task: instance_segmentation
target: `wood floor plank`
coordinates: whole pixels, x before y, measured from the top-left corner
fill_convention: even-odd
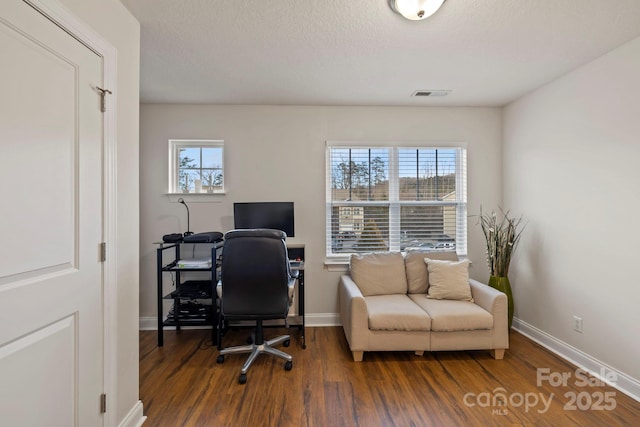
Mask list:
[[[441,352],[426,352],[424,356],[416,356],[411,352],[367,352],[362,362],[354,363],[341,327],[307,328],[307,350],[299,346],[295,330],[271,328],[266,331],[267,338],[289,332],[292,336],[291,347],[282,349],[293,356],[294,363],[292,371],[283,370],[283,360],[261,355],[248,372],[246,385],[238,385],[238,375],[247,355],[227,355],[223,364],[216,364],[217,349],[211,345],[210,330],[165,331],[165,347],[157,348],[155,331],[140,332],[140,394],[147,419],[145,426],[276,426],[280,427],[373,426],[551,426],[620,426],[637,425],[640,418],[640,403],[608,386],[585,386],[577,384],[576,368],[518,333],[510,332],[510,347],[503,360],[494,360],[487,351]],[[538,368],[546,368],[551,373],[571,376],[565,385],[553,385],[548,381],[538,381]],[[224,338],[225,345],[243,344],[248,335],[247,330],[231,330]],[[595,401],[606,393],[610,396],[609,403],[616,408],[596,409]],[[580,397],[576,405],[571,406],[573,397]]]

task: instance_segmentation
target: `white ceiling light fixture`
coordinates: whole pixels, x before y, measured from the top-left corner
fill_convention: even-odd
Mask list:
[[[392,10],[397,13],[410,20],[422,20],[434,14],[441,7],[445,0],[389,0],[389,4]]]

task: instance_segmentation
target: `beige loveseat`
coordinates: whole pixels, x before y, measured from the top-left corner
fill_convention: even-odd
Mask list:
[[[461,265],[469,261],[459,262],[454,252],[411,252],[404,256],[400,253],[390,252],[351,256],[350,273],[341,277],[339,287],[339,299],[341,320],[347,340],[355,361],[362,361],[364,351],[413,351],[418,355],[423,355],[424,351],[474,350],[490,349],[495,359],[502,359],[508,346],[507,300],[504,294],[486,285],[468,278],[468,263],[464,282],[468,282],[467,295],[449,295],[439,294],[440,290],[448,291],[442,279],[448,279],[447,272],[452,270],[454,275],[461,272]],[[432,260],[428,268],[434,268],[430,276],[425,258]],[[461,276],[455,276],[455,280],[448,280],[460,284]],[[454,299],[440,299],[443,295]],[[445,263],[436,260],[447,260],[451,262]]]

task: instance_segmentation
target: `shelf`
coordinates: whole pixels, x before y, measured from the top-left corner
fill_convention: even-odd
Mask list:
[[[213,291],[212,287],[213,285],[211,280],[190,280],[184,282],[175,290],[169,294],[165,295],[162,299],[173,299],[177,298],[184,299],[211,299]]]
[[[181,272],[188,271],[204,271],[202,272],[211,271],[213,267],[203,268],[182,268],[175,266],[168,265],[164,267],[163,266],[162,271],[168,272],[172,272],[181,271]]]
[[[214,287],[219,275],[220,261],[220,256],[223,246],[222,242],[186,242],[164,243],[158,242],[157,253],[157,313],[163,313],[166,307],[162,302],[171,301],[171,307],[169,313],[165,316],[158,316],[158,346],[163,346],[163,327],[174,327],[178,330],[184,326],[207,326],[212,327],[212,343],[217,344],[217,315],[216,298]],[[210,245],[210,255],[203,255],[203,248],[196,253],[195,249],[188,251],[189,255],[197,255],[185,258],[181,257],[181,246],[202,245]],[[174,286],[168,294],[163,288],[164,272],[172,273]],[[167,263],[163,255],[172,256],[173,260]],[[188,267],[178,267],[183,261]]]
[[[214,268],[213,264],[212,266],[204,267],[178,267],[175,263],[171,263],[164,266],[163,266],[161,270],[165,272],[171,272],[182,271],[180,272],[189,271],[210,271]],[[215,264],[215,268],[219,268],[219,264]]]
[[[202,319],[182,319],[178,322],[173,320],[168,319],[163,322],[163,326],[172,326],[176,327],[178,326],[182,327],[195,326],[209,325],[213,325],[213,324],[210,318]]]
[[[186,322],[193,322],[201,324],[205,324],[207,322],[211,325],[212,313],[212,304],[204,304],[193,302],[186,302],[188,303],[179,304],[180,311],[177,320],[174,315],[175,305],[169,312],[164,323],[167,324],[172,322],[183,325]]]

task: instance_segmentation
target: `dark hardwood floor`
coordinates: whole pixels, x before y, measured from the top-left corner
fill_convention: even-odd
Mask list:
[[[262,355],[249,370],[245,386],[238,384],[239,371],[247,355],[229,355],[223,364],[216,364],[218,352],[211,344],[209,330],[166,331],[164,348],[156,347],[156,332],[148,331],[140,332],[140,395],[147,418],[145,426],[404,426],[631,426],[640,423],[640,403],[608,386],[587,382],[576,368],[519,334],[511,331],[510,346],[503,360],[493,360],[488,351],[438,352],[417,356],[410,352],[366,352],[362,363],[353,362],[341,327],[307,328],[307,348],[303,350],[297,342],[297,330],[291,328],[292,344],[284,350],[293,355],[294,365],[292,371],[284,371],[282,360]],[[249,334],[248,330],[231,330],[224,339],[225,345],[243,344]],[[279,329],[266,329],[267,338],[286,331]],[[547,375],[539,380],[538,368],[547,369]],[[568,377],[564,384],[553,383],[563,375]]]

